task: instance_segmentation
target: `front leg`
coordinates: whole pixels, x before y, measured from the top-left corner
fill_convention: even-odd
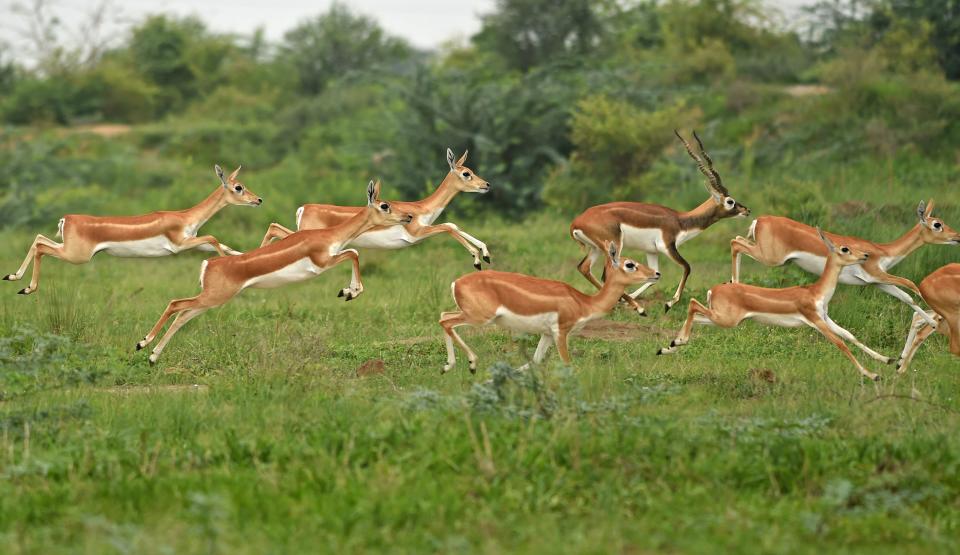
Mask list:
[[[294,233],[295,232],[277,223],[271,223],[260,245],[260,247],[266,246],[275,239],[282,239]]]
[[[345,249],[333,257],[327,267],[332,267],[346,260],[350,260],[352,264],[352,271],[350,284],[348,288],[341,289],[338,294],[338,297],[345,297],[345,301],[349,301],[359,296],[363,291],[363,286],[360,274],[358,251],[352,249]]]
[[[445,233],[450,235],[468,250],[473,257],[474,261],[474,267],[479,270],[481,267],[481,252],[461,235],[458,227],[454,224],[448,223],[426,226],[416,225],[409,225],[405,228],[408,233],[416,239],[421,240],[434,235]]]
[[[905,288],[914,292],[918,297],[922,298],[922,294],[914,282],[908,279],[890,274],[881,269],[878,265],[874,264],[868,267],[864,265],[864,268],[867,272],[876,282]]]
[[[877,283],[876,286],[883,291],[888,294],[895,297],[909,306],[922,318],[926,321],[927,324],[935,328],[937,327],[937,322],[918,305],[913,300],[908,294],[893,285],[884,283]]]
[[[823,318],[828,327],[836,334],[847,341],[852,343],[872,358],[882,363],[887,364],[894,362],[893,358],[882,355],[863,344],[850,332],[837,324],[827,315]]]
[[[680,299],[691,270],[689,263],[682,257],[678,251],[675,243],[672,242],[666,245],[666,253],[672,260],[683,268],[683,274],[674,295],[665,305],[665,312],[670,310]]]
[[[210,235],[204,235],[206,236],[193,237],[182,239],[177,243],[172,237],[171,241],[178,246],[181,251],[199,247],[203,245],[208,245],[221,256],[226,256],[226,253],[223,247],[217,239]]]
[[[458,233],[466,240],[471,243],[475,246],[480,249],[482,257],[485,263],[490,263],[491,259],[489,251],[485,243],[465,232],[453,224],[448,224],[458,228]]]

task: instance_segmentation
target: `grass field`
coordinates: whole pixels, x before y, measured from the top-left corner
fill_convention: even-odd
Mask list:
[[[201,253],[147,261],[101,257],[79,268],[46,258],[40,291],[28,297],[14,295],[24,284],[0,284],[0,553],[30,553],[499,552],[577,553],[710,552],[955,552],[960,534],[960,373],[941,336],[928,340],[907,377],[856,352],[865,365],[884,376],[879,388],[865,383],[836,349],[811,330],[770,328],[749,323],[733,331],[697,327],[691,344],[672,358],[653,355],[677,332],[690,295],[703,299],[708,286],[729,279],[729,238],[744,232],[750,220],[724,221],[681,249],[695,268],[683,303],[665,316],[660,308],[680,277],[676,268],[663,262],[664,279],[647,297],[652,316],[644,319],[618,308],[607,325],[571,342],[575,369],[564,368],[554,351],[543,366],[522,375],[510,370],[531,356],[537,340],[488,329],[464,335],[481,357],[478,375],[470,375],[461,352],[457,370],[441,376],[445,354],[437,317],[453,307],[448,283],[471,268],[471,257],[455,242],[439,237],[406,251],[361,253],[366,292],[350,304],[335,297],[350,277],[346,265],[305,284],[274,290],[253,290],[195,320],[170,343],[156,368],[133,348],[172,298],[195,295]],[[462,225],[489,244],[496,268],[562,279],[589,291],[574,267],[581,254],[567,235],[567,219],[544,215],[521,222]],[[830,310],[836,321],[885,354],[899,355],[911,310],[880,292],[841,286]],[[910,205],[835,218],[837,229],[887,241],[912,224]],[[960,260],[960,248],[928,247],[898,266],[897,273],[916,280],[948,261]],[[0,234],[0,271],[14,271],[35,232],[52,233],[52,228]],[[746,280],[772,286],[812,281],[796,268],[766,269],[745,260]],[[259,234],[212,227],[223,241],[240,248],[256,245]],[[385,373],[358,378],[356,368],[375,358],[385,362]],[[960,226],[960,209],[941,212],[951,225]]]

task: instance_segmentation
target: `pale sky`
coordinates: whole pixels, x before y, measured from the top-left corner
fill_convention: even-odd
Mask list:
[[[114,35],[152,13],[167,13],[198,16],[212,31],[248,34],[258,27],[263,27],[269,40],[276,40],[302,20],[327,11],[334,0],[162,0],[111,0],[121,15],[112,25]],[[433,48],[449,41],[464,41],[479,30],[480,15],[493,11],[496,0],[345,0],[345,4],[355,12],[373,17],[390,33],[404,38],[417,47]],[[26,23],[24,18],[16,14],[16,6],[31,5],[35,0],[0,0],[0,40],[12,45],[19,54],[24,54],[21,37]],[[101,0],[43,0],[50,8],[50,12],[63,20],[65,29],[75,29],[79,23]],[[813,0],[766,0],[766,4],[777,7],[789,14],[799,6]]]

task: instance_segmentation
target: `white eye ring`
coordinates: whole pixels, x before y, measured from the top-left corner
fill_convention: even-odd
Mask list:
[[[728,206],[732,206],[736,203],[735,202],[733,199],[729,198],[725,201]]]
[[[942,228],[942,224],[939,222],[934,222],[933,227],[934,229],[939,230]]]

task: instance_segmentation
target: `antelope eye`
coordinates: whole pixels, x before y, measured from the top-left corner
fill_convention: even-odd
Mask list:
[[[729,198],[725,201],[728,206],[732,206],[736,203],[735,202],[733,199]]]
[[[937,230],[938,230],[942,229],[942,225],[941,222],[938,221],[933,223],[933,228]]]
[[[634,263],[632,262],[627,262],[625,265],[625,267],[629,269],[633,269],[636,267]]]
[[[390,206],[386,203],[382,203],[380,206],[380,209],[384,211],[385,211],[389,210]]]
[[[470,177],[470,172],[466,172],[466,171],[462,173],[463,178],[464,177]]]
[[[243,188],[242,185],[236,185],[234,188],[235,191],[237,192],[241,192]]]
[[[841,250],[841,252],[846,253],[850,253],[849,248],[845,247],[842,247]]]

